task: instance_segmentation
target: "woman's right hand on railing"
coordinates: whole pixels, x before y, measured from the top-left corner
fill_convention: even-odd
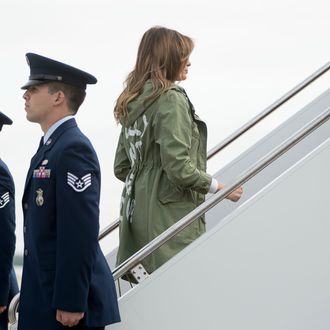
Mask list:
[[[226,198],[234,202],[236,202],[241,198],[243,191],[243,187],[241,186],[239,187],[228,195]],[[220,183],[218,183],[218,191],[223,189],[225,186],[224,184]]]

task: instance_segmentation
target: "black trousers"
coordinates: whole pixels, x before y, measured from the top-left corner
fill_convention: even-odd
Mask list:
[[[0,315],[0,330],[7,330],[8,328],[8,320],[7,309],[1,314]]]

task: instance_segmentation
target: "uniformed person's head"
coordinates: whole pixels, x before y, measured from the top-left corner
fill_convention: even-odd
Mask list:
[[[0,132],[2,129],[3,125],[10,125],[14,122],[12,120],[3,113],[0,110]]]
[[[68,101],[68,106],[75,114],[84,100],[86,93],[85,92],[87,84],[94,84],[98,81],[93,75],[69,65],[60,62],[34,53],[26,53],[26,59],[30,69],[30,73],[29,80],[21,88],[25,90],[28,90],[34,86],[43,84],[47,84],[49,87],[49,92],[54,93],[60,90],[64,93]]]

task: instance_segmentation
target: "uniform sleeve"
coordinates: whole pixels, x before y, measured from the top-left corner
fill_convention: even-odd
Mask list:
[[[14,185],[10,177],[0,169],[0,218],[1,229],[0,232],[0,306],[7,306],[10,287],[10,275],[12,268],[13,258],[15,250],[15,210],[14,189]]]
[[[125,149],[124,142],[124,127],[123,127],[120,135],[116,151],[114,165],[114,172],[116,177],[120,180],[124,182],[125,182],[127,176],[131,168],[130,162]]]
[[[163,96],[156,114],[155,121],[155,135],[156,143],[159,144],[161,161],[164,169],[170,181],[176,185],[186,188],[190,188],[201,193],[205,194],[209,191],[212,179],[210,175],[199,169],[192,163],[189,153],[192,141],[192,118],[189,112],[189,107],[183,95],[174,91],[170,91]]]
[[[86,143],[72,145],[65,149],[63,153],[59,156],[56,169],[56,204],[57,244],[56,271],[52,306],[53,304],[53,308],[71,312],[83,312],[87,310],[87,303],[92,271],[96,256],[98,247],[99,217],[100,179],[100,173],[98,161],[92,147]]]

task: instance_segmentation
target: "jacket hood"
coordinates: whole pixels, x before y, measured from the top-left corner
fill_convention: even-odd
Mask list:
[[[151,80],[148,80],[144,85],[142,93],[135,99],[128,104],[128,113],[126,117],[120,120],[120,124],[126,127],[131,126],[154,102],[158,97],[157,96],[152,99],[148,99],[146,103],[145,100],[152,94],[153,90],[153,85]],[[181,90],[181,88],[175,84],[173,83],[171,89],[174,89]]]

